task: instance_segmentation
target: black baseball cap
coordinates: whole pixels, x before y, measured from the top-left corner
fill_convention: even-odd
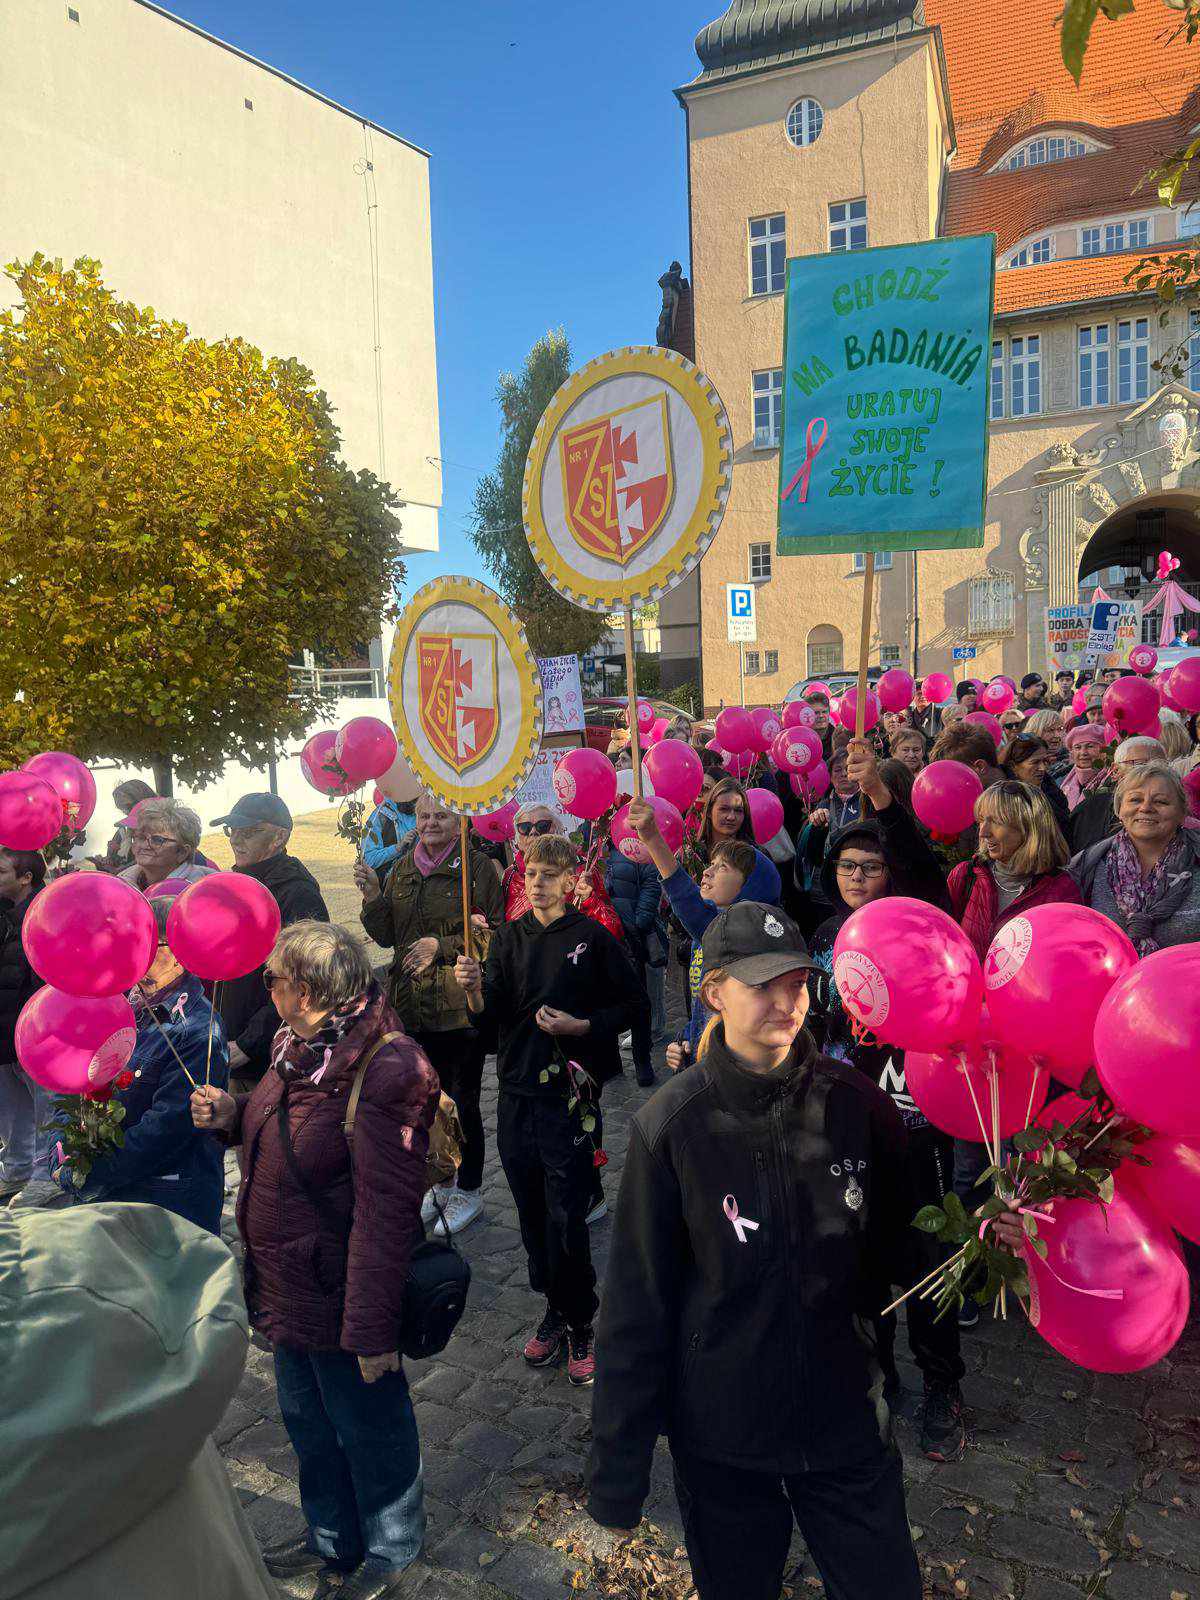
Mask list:
[[[1020,688],[1024,690],[1037,685],[1045,686],[1045,681],[1039,673],[1032,672],[1025,675],[1021,680]]]
[[[703,972],[709,972],[718,968],[749,986],[762,985],[790,972],[809,969],[815,965],[797,925],[779,907],[755,901],[740,901],[722,912],[710,923],[702,938]]]
[[[230,813],[212,820],[211,826],[226,826],[247,828],[264,823],[283,828],[292,828],[293,820],[289,808],[279,796],[267,793],[244,795],[234,805]]]

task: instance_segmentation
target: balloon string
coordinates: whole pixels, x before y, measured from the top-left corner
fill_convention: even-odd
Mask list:
[[[175,1059],[194,1089],[198,1089],[199,1086],[180,1056],[152,1008],[148,1007],[147,1011],[155,1025],[158,1029]]]
[[[213,998],[211,1005],[207,1045],[205,1075],[205,1088],[210,1086],[210,1075],[213,1035],[219,1000],[221,980],[215,982]]]
[[[960,1051],[958,1055],[959,1069],[963,1074],[976,1114],[984,1146],[990,1158],[991,1152],[987,1130],[971,1078],[965,1052]]]

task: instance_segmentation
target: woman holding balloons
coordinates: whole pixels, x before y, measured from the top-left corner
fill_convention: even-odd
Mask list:
[[[187,973],[167,944],[167,921],[173,900],[162,896],[150,902],[158,937],[154,961],[132,994],[138,1037],[131,1057],[116,1081],[115,1097],[124,1108],[123,1145],[94,1161],[82,1186],[75,1185],[69,1163],[56,1166],[52,1176],[75,1202],[122,1201],[158,1205],[215,1234],[219,1233],[224,1191],[224,1153],[213,1136],[194,1126],[189,1100],[195,1084],[208,1081],[216,1091],[224,1091],[228,1082],[228,1054],[224,1033],[198,978]]]

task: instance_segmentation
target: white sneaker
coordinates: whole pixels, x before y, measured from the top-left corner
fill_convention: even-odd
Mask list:
[[[470,1192],[454,1189],[443,1205],[444,1219],[440,1218],[433,1225],[434,1236],[443,1237],[459,1233],[482,1215],[484,1208],[482,1197],[478,1192]]]
[[[64,1191],[55,1183],[47,1179],[34,1179],[27,1183],[20,1192],[10,1201],[10,1208],[44,1207],[58,1200],[65,1199]]]
[[[421,1212],[421,1221],[427,1226],[435,1220],[438,1205],[445,1209],[451,1195],[457,1191],[454,1183],[434,1185],[426,1194],[422,1203]]]

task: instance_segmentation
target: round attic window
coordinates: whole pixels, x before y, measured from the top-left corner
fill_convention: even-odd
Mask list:
[[[816,142],[822,132],[824,116],[822,108],[819,103],[810,98],[802,98],[792,105],[786,118],[786,131],[788,139],[795,147],[806,147]]]

